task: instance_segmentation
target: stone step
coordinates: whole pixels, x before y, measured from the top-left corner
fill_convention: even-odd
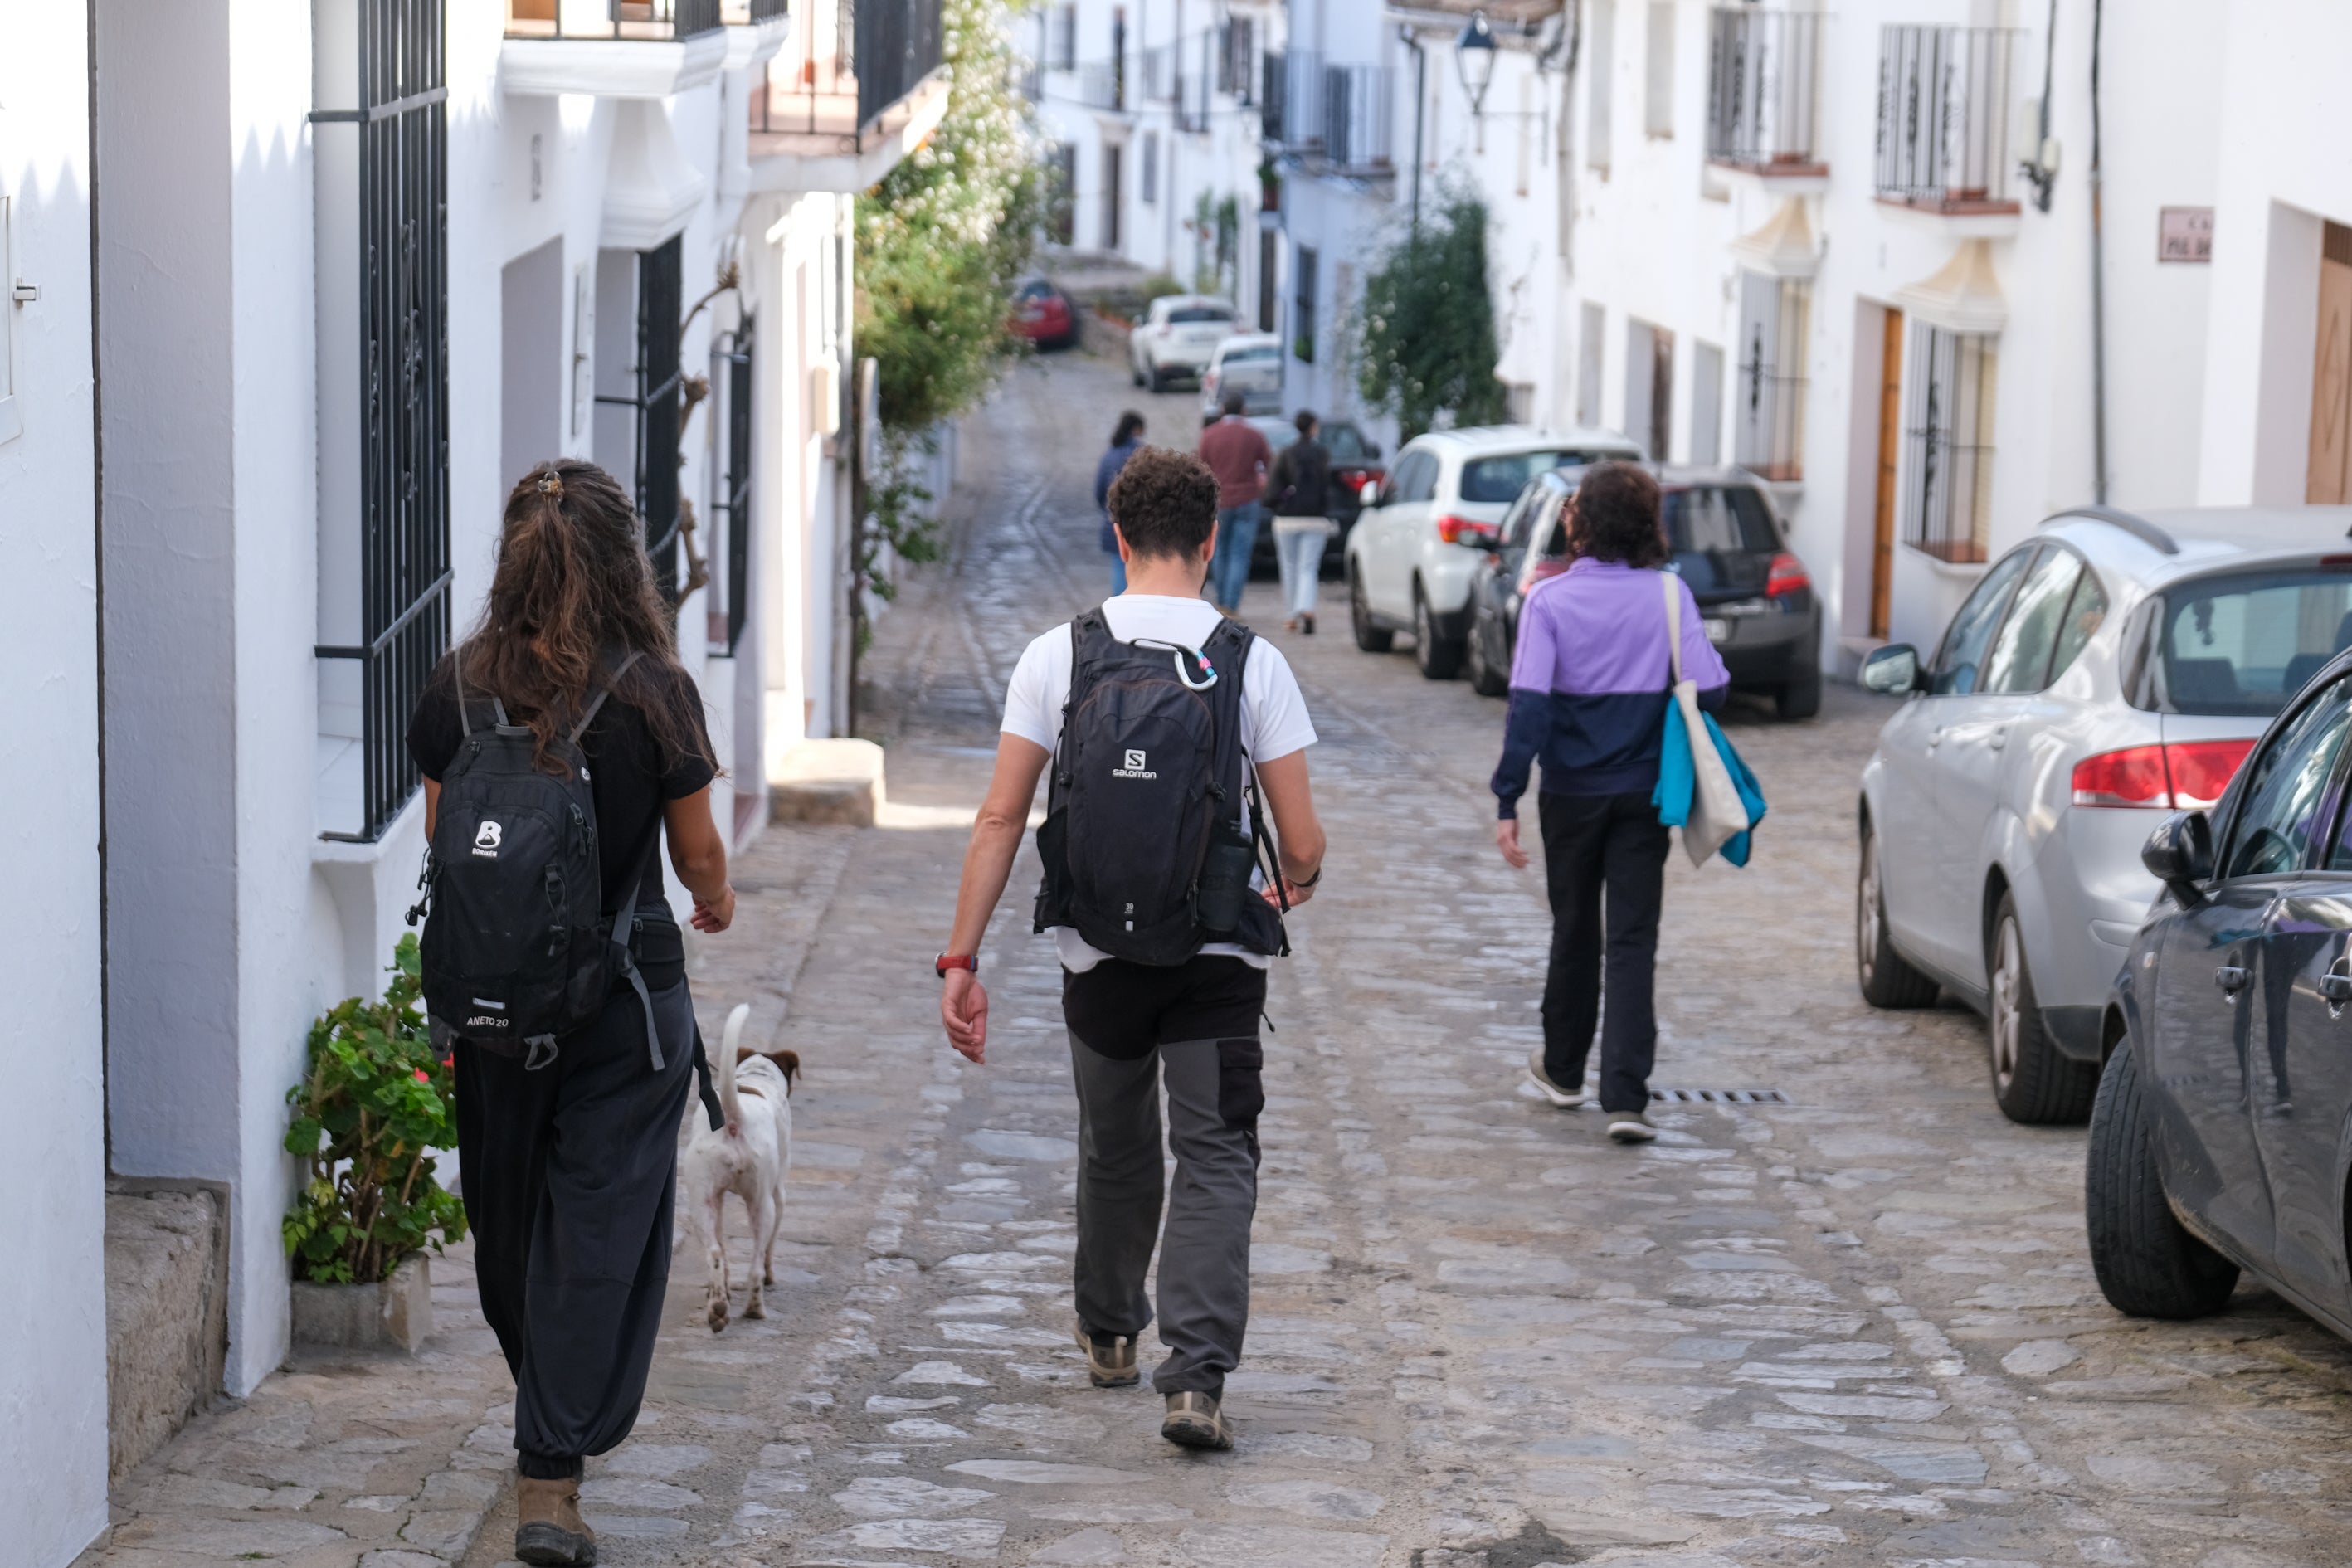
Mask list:
[[[810,739],[790,749],[771,771],[769,782],[770,820],[779,822],[872,826],[885,800],[883,748],[872,742],[859,739]]]
[[[109,1182],[104,1232],[110,1478],[120,1478],[152,1453],[221,1390],[226,1356],[226,1249],[224,1204],[219,1192],[194,1183],[119,1179]]]

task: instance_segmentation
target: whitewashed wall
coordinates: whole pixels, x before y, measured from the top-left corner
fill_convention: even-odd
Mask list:
[[[11,739],[0,752],[0,797],[9,801],[17,827],[0,838],[0,873],[23,910],[0,956],[0,982],[10,998],[9,1107],[0,1121],[0,1183],[15,1197],[0,1232],[10,1261],[0,1284],[6,1351],[0,1353],[0,1562],[62,1568],[106,1522],[106,1395],[102,1238],[103,1148],[98,789],[97,574],[89,299],[89,197],[87,23],[81,8],[0,1],[0,198],[8,208],[0,253],[0,542],[11,565],[0,577],[0,719]],[[41,290],[38,300],[16,305],[7,295],[18,278]]]

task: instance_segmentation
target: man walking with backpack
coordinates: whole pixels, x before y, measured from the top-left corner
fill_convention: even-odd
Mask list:
[[[975,1064],[985,1060],[988,996],[978,977],[980,942],[1009,876],[1041,773],[1054,763],[1047,818],[1037,837],[1045,874],[1036,902],[1036,930],[1055,931],[1064,971],[1064,1005],[1081,1119],[1075,1286],[1077,1337],[1097,1388],[1138,1383],[1137,1339],[1153,1319],[1144,1288],[1164,1201],[1159,1080],[1165,1084],[1175,1176],[1159,1268],[1159,1322],[1169,1354],[1152,1378],[1167,1404],[1161,1436],[1185,1447],[1229,1449],[1233,1436],[1221,1407],[1224,1376],[1238,1364],[1247,1320],[1249,1235],[1255,1211],[1263,1056],[1257,1036],[1271,958],[1286,951],[1280,914],[1309,899],[1320,878],[1325,839],[1311,798],[1304,750],[1317,738],[1285,658],[1199,597],[1218,538],[1218,480],[1196,457],[1147,447],[1128,460],[1108,497],[1128,575],[1127,591],[1031,643],[1010,681],[995,771],[967,851],[949,946],[935,963],[946,984],[940,1011],[951,1046]],[[1273,882],[1253,887],[1265,847]]]

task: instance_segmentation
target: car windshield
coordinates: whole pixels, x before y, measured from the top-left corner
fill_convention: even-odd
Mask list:
[[[1218,306],[1185,306],[1171,308],[1166,319],[1172,324],[1227,323],[1233,320],[1233,312],[1228,309]]]
[[[1249,419],[1248,423],[1256,428],[1265,438],[1270,448],[1278,452],[1295,441],[1298,433],[1291,421],[1271,416]]]
[[[1279,358],[1279,348],[1277,344],[1267,343],[1247,345],[1228,349],[1223,354],[1222,363],[1228,365],[1244,362],[1271,362]]]
[[[1507,503],[1514,500],[1532,478],[1558,468],[1588,464],[1611,454],[1565,449],[1547,449],[1473,459],[1463,466],[1459,499],[1467,503]]]
[[[1357,427],[1348,424],[1335,424],[1322,428],[1318,436],[1334,461],[1342,464],[1365,461],[1369,455],[1368,447]]]
[[[1043,300],[1052,297],[1054,289],[1050,283],[1041,280],[1034,280],[1021,286],[1016,294],[1016,298],[1023,300]]]
[[[2232,574],[2197,579],[2170,587],[2157,598],[2153,622],[2137,644],[2137,668],[2127,673],[2126,688],[2135,707],[2184,714],[2263,716],[2274,714],[2338,652],[2352,645],[2352,573],[2307,568],[2259,574]]]

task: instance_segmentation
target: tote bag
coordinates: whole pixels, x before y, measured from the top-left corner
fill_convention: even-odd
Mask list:
[[[1751,829],[1764,818],[1766,804],[1753,775],[1711,718],[1698,708],[1696,684],[1683,676],[1680,645],[1680,580],[1672,574],[1660,574],[1665,604],[1673,685],[1662,745],[1660,780],[1653,797],[1664,825],[1681,827],[1683,844],[1695,865],[1701,865],[1719,851],[1730,864],[1744,867],[1748,858]]]

